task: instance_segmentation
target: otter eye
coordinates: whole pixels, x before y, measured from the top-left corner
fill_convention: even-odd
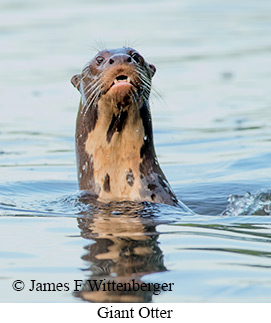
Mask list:
[[[136,63],[141,63],[142,62],[142,58],[138,53],[134,53],[131,55],[133,59],[134,59]]]
[[[105,59],[101,56],[97,56],[99,57],[96,57],[96,61],[99,66],[104,60]]]

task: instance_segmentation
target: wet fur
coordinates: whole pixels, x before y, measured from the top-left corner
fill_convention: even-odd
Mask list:
[[[82,97],[77,118],[76,133],[77,164],[80,189],[88,191],[100,201],[104,202],[128,200],[142,202],[142,201],[155,202],[176,205],[178,202],[167,181],[158,163],[154,147],[151,115],[148,100],[150,89],[151,79],[155,71],[154,66],[147,63],[142,56],[136,60],[130,58],[136,51],[129,48],[121,48],[123,49],[100,51],[96,57],[105,56],[105,61],[102,66],[98,66],[94,58],[80,74],[73,77],[72,82],[81,93]],[[127,93],[123,90],[116,89],[113,96],[110,90],[110,86],[115,77],[122,74],[127,74],[132,80],[134,85]],[[110,57],[114,63],[109,63]]]

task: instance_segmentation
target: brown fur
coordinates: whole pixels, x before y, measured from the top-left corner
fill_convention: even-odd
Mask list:
[[[139,195],[140,181],[139,183],[140,176],[139,165],[143,159],[140,156],[140,149],[143,144],[144,130],[141,118],[139,116],[135,117],[135,121],[128,118],[125,128],[120,132],[115,132],[110,142],[108,144],[104,129],[108,129],[110,121],[109,119],[102,115],[97,121],[95,129],[89,133],[85,145],[85,149],[88,155],[93,155],[95,174],[95,182],[103,184],[106,173],[110,176],[110,191],[100,190],[99,199],[103,201],[122,200],[137,200]],[[131,168],[135,178],[135,182],[133,186],[129,185],[126,180],[126,177],[130,170]],[[103,105],[104,108],[103,102],[99,102],[98,106]],[[138,111],[134,111],[133,113],[138,113]]]
[[[84,69],[81,75],[75,75],[72,79],[72,83],[81,93],[82,97],[77,119],[76,140],[79,183],[81,189],[90,191],[100,201],[104,202],[129,200],[141,202],[143,201],[163,203],[174,205],[178,204],[177,199],[171,189],[158,163],[153,143],[152,123],[148,101],[151,79],[155,72],[155,67],[147,63],[141,55],[131,48],[120,48],[122,49],[101,51]],[[122,75],[129,77],[130,81],[113,84],[114,80]],[[99,88],[94,87],[99,83]]]

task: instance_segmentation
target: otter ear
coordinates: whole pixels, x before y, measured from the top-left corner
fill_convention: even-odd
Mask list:
[[[71,79],[71,82],[73,85],[75,87],[79,90],[81,80],[81,76],[80,74],[76,74],[78,75],[74,75]]]
[[[152,77],[153,77],[156,71],[156,67],[152,64],[149,64],[150,69],[152,73]]]

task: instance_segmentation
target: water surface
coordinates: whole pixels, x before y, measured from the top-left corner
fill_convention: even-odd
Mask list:
[[[139,1],[135,3],[130,1],[11,1],[3,0],[0,5],[1,72],[0,83],[0,274],[1,287],[0,300],[4,302],[80,302],[84,301],[149,302],[271,302],[270,258],[271,222],[270,218],[271,142],[271,96],[270,92],[271,70],[270,42],[271,28],[271,3],[265,0],[235,1]],[[97,51],[94,47],[118,47],[129,44],[135,47],[158,69],[154,81],[154,88],[160,95],[153,93],[151,104],[156,149],[160,163],[178,198],[188,205],[197,215],[188,215],[173,207],[149,204],[137,205],[132,203],[105,205],[88,204],[78,191],[74,147],[75,120],[80,97],[69,81]],[[138,283],[174,283],[173,291],[155,295],[151,292],[115,293],[108,291],[101,293],[91,292],[87,285],[87,279],[105,279],[125,283],[133,279]],[[30,292],[31,280],[43,283],[68,283],[72,287],[75,279],[84,281],[80,291]],[[24,280],[26,288],[18,293],[12,289],[12,282],[18,279]]]

